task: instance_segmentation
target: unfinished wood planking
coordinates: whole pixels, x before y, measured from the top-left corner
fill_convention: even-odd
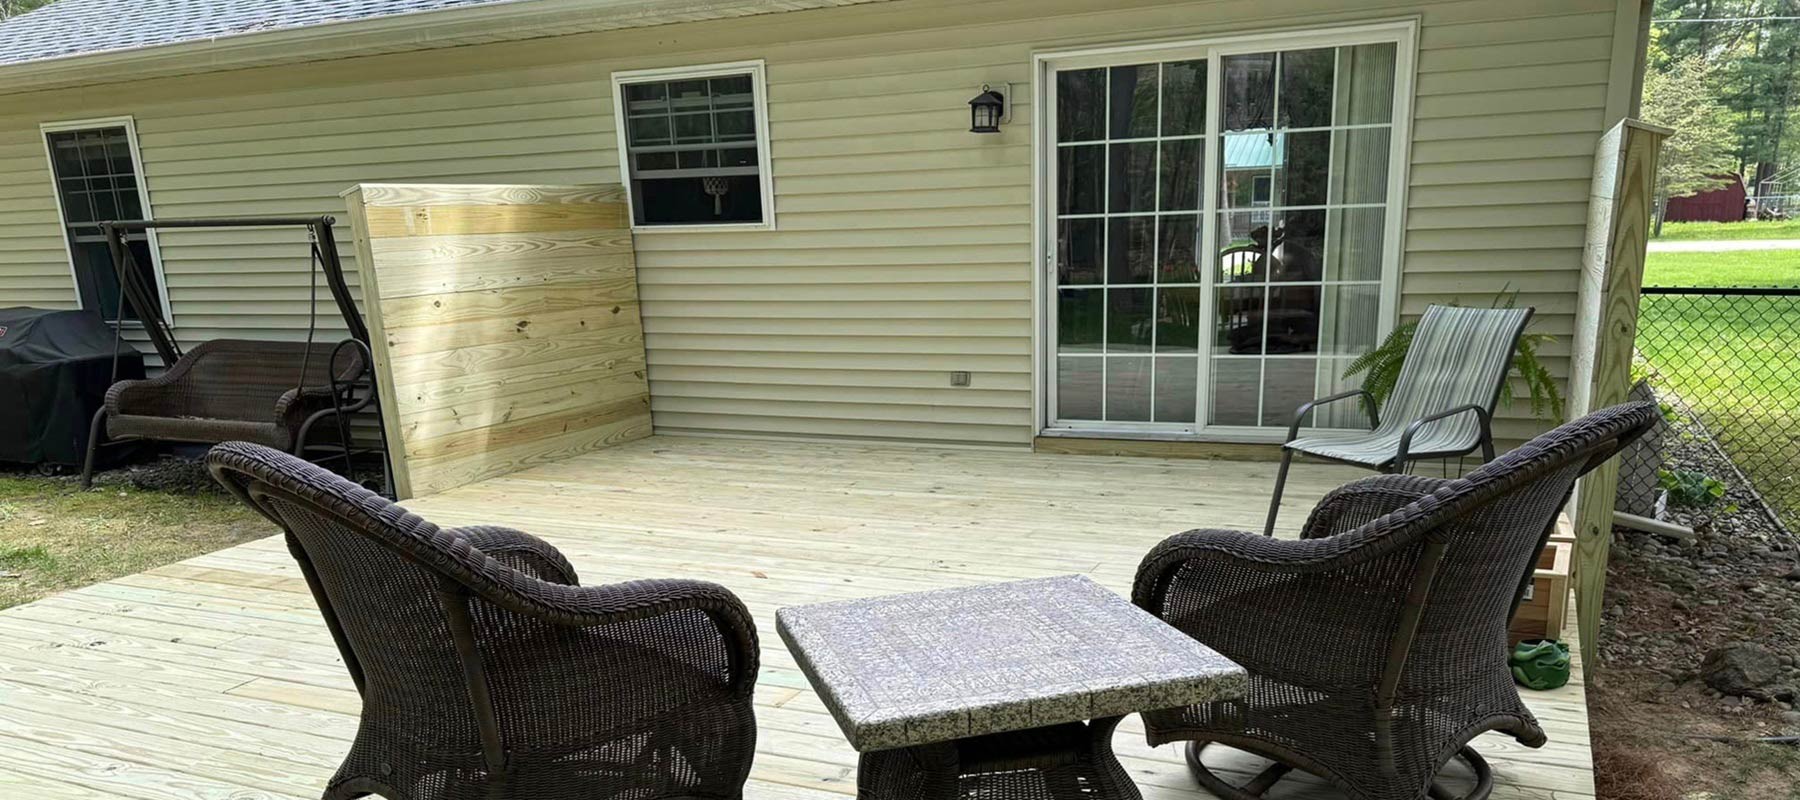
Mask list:
[[[1049,455],[1012,451],[658,436],[475,483],[405,504],[440,525],[506,524],[541,535],[566,552],[587,584],[646,577],[695,577],[722,582],[743,597],[758,619],[764,663],[755,696],[760,738],[747,796],[752,800],[842,800],[854,795],[856,757],[774,633],[773,611],[784,605],[1078,572],[1124,594],[1142,554],[1169,533],[1196,527],[1257,528],[1275,465],[1191,459]],[[47,798],[315,798],[354,735],[359,700],[297,569],[279,537],[270,538],[0,612],[0,715],[0,793],[25,785]],[[1525,697],[1550,733],[1550,745],[1533,751],[1494,735],[1476,743],[1495,766],[1501,800],[1579,800],[1593,793],[1583,692],[1579,676],[1569,687]],[[1121,758],[1149,800],[1203,800],[1174,746],[1150,750],[1134,717],[1115,739]],[[1322,493],[1367,473],[1352,468],[1296,465],[1282,519],[1291,532]],[[1321,783],[1299,779],[1277,791],[1275,798],[1333,798]],[[1246,761],[1229,765],[1238,779],[1252,766]]]
[[[1663,143],[1672,130],[1628,119],[1618,123],[1603,135],[1596,147],[1588,224],[1577,298],[1576,326],[1569,384],[1568,417],[1572,419],[1631,399],[1631,364],[1634,356],[1640,293],[1655,192],[1657,163]],[[1576,538],[1576,606],[1588,636],[1581,637],[1580,648],[1585,658],[1595,658],[1610,541],[1619,467],[1617,459],[1610,459],[1586,475],[1579,483],[1573,503]]]
[[[646,436],[650,433],[649,398],[632,237],[621,188],[587,187],[365,184],[346,191],[370,323],[397,492],[402,497],[419,496]]]

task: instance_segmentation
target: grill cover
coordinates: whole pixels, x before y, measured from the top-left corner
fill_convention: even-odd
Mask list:
[[[91,416],[100,408],[112,379],[113,331],[97,314],[86,311],[60,311],[17,307],[0,309],[0,461],[33,464],[79,465],[84,455]],[[120,342],[118,380],[139,379],[145,376],[144,358],[128,343]]]

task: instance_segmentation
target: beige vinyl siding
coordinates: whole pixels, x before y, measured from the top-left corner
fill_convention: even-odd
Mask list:
[[[893,3],[349,60],[0,98],[0,302],[71,307],[74,297],[36,126],[45,121],[125,114],[135,116],[153,210],[159,216],[344,213],[337,193],[356,181],[610,183],[619,180],[609,81],[611,71],[765,58],[778,231],[638,234],[637,248],[655,422],[659,430],[868,437],[1024,445],[1032,438],[1031,54],[1047,50],[1419,16],[1421,25],[1405,243],[1402,313],[1417,314],[1430,302],[1482,303],[1506,285],[1539,310],[1537,329],[1563,338],[1546,350],[1552,370],[1565,373],[1592,147],[1604,124],[1616,0],[1467,0],[1460,2],[1257,0],[1095,2],[1091,0],[897,0]],[[220,336],[291,338],[305,335],[308,282],[303,246],[290,233],[169,232],[162,249],[179,337],[189,343]],[[967,134],[967,101],[984,82],[1015,84],[1014,122],[997,135]],[[1514,439],[1540,427],[1518,410],[1505,414],[1501,434]],[[949,371],[974,372],[973,387],[950,388]]]
[[[60,235],[58,211],[49,196],[51,180],[45,149],[35,120],[24,126],[21,119],[9,119],[7,124],[0,124],[0,307],[22,305],[49,308],[72,308],[77,306],[67,250]],[[0,95],[0,115],[9,106]]]

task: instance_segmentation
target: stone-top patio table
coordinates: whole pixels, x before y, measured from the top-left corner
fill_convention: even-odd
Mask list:
[[[778,631],[852,745],[860,752],[859,797],[903,800],[960,797],[979,789],[982,796],[1096,800],[1141,797],[1111,751],[1110,736],[1124,714],[1242,697],[1248,682],[1244,669],[1082,575],[1056,577],[784,608],[777,611]]]

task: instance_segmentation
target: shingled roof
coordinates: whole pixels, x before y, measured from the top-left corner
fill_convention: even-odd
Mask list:
[[[0,66],[105,52],[114,52],[404,14],[510,2],[518,0],[60,0],[37,11],[0,23]]]

